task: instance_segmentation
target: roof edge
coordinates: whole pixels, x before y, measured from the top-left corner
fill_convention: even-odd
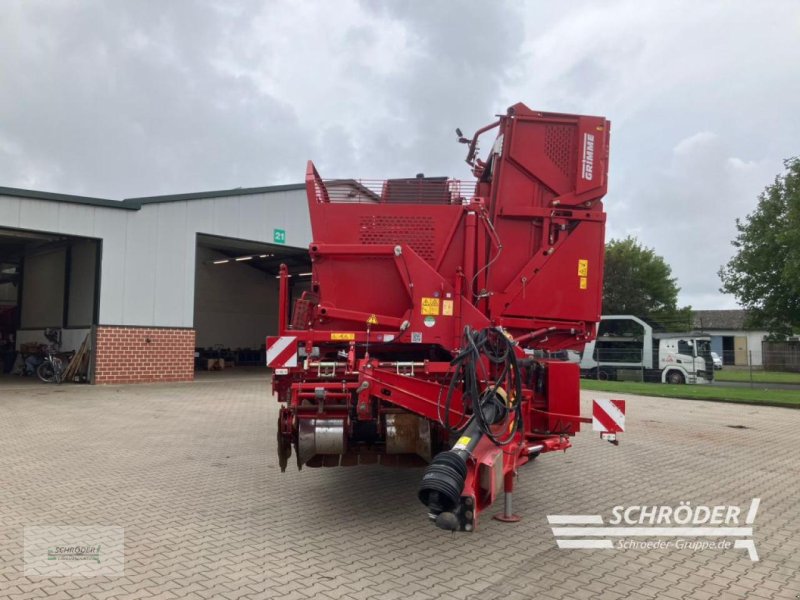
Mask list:
[[[40,191],[0,186],[0,195],[31,199],[42,200],[128,210],[139,210],[143,205],[192,200],[206,199],[288,191],[295,191],[305,189],[304,183],[245,188],[236,188],[225,190],[130,198],[120,200]]]
[[[122,203],[128,203],[142,205],[169,202],[226,197],[266,193],[272,193],[286,191],[295,191],[303,189],[307,186],[303,183],[286,184],[248,188],[236,188],[223,190],[165,195],[130,198],[126,198]]]
[[[136,210],[140,207],[132,203],[126,205],[125,202],[111,199],[56,193],[7,187],[0,186],[0,195],[32,199],[52,201],[115,208],[132,210]]]

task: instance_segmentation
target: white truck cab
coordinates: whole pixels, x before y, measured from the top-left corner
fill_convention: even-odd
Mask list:
[[[658,343],[658,367],[661,372],[661,381],[665,383],[679,384],[684,383],[706,383],[712,381],[714,372],[710,346],[710,337],[700,334],[684,333],[678,334],[654,334],[654,344]]]

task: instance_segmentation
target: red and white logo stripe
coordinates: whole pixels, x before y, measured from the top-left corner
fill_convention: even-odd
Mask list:
[[[297,367],[298,361],[297,336],[268,336],[266,339],[266,362],[268,367],[275,368]]]
[[[592,420],[593,430],[602,432],[611,433],[624,432],[625,428],[625,400],[601,399],[595,399],[593,405],[593,413]]]

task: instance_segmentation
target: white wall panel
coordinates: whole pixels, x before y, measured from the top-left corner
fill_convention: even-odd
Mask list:
[[[18,229],[19,225],[20,214],[22,199],[6,196],[0,196],[0,224],[7,227],[14,227]]]
[[[155,272],[155,285],[153,290],[154,302],[154,326],[191,326],[191,317],[187,320],[184,311],[184,296],[192,293],[185,288],[185,272],[187,268],[185,239],[189,235],[187,231],[187,203],[183,202],[152,205],[147,209],[157,213],[157,230],[156,259],[153,268]]]
[[[155,307],[155,284],[156,262],[161,259],[157,251],[158,214],[156,206],[150,206],[129,215],[127,221],[127,236],[125,250],[124,289],[121,325],[154,325]],[[175,235],[181,235],[177,230]]]
[[[48,232],[58,232],[58,211],[60,203],[41,200],[26,199],[21,203],[20,216],[20,228],[33,229]]]
[[[56,204],[58,208],[57,213],[58,218],[57,231],[65,233],[68,232],[73,235],[92,237],[94,230],[94,224],[95,208],[79,205],[63,203]]]
[[[234,196],[215,199],[213,205],[213,225],[214,231],[208,233],[230,237],[241,237],[239,234],[239,219],[240,197]]]
[[[190,203],[184,203],[187,207],[187,227],[184,242],[186,265],[184,273],[184,291],[182,312],[183,318],[189,326],[193,326],[194,316],[195,276],[195,269],[196,241],[198,232],[204,233],[214,230],[214,209],[215,199],[194,200]]]
[[[126,263],[127,221],[131,213],[125,210],[98,208],[95,217],[95,224],[94,237],[102,238],[101,256],[100,303],[99,320],[100,324],[123,324],[123,300],[125,291]]]
[[[190,232],[203,232],[208,233],[215,229],[215,206],[223,199],[204,199],[202,200],[196,200],[188,202],[179,203],[187,207],[187,230]]]
[[[274,223],[273,215],[270,210],[270,199],[263,194],[248,196],[242,196],[239,200],[240,204],[239,221],[237,228],[239,233],[238,237],[249,240],[255,240],[273,242],[271,225]]]
[[[309,212],[305,191],[281,192],[269,195],[270,214],[272,219],[281,224],[276,226],[286,230],[286,245],[296,247],[307,248],[312,240]],[[272,236],[271,227],[267,235]]]

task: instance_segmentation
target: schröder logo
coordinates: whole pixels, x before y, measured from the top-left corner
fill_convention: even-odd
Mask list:
[[[559,548],[608,549],[628,550],[633,549],[722,550],[733,549],[746,549],[752,562],[759,560],[754,541],[752,525],[760,504],[760,498],[754,498],[745,515],[740,507],[731,505],[706,506],[702,505],[694,506],[689,502],[680,502],[678,506],[661,505],[651,506],[614,506],[607,527],[601,515],[548,515],[548,522],[551,526]]]
[[[83,526],[25,526],[23,532],[24,573],[26,577],[119,577],[124,576],[125,555],[124,528],[117,526],[95,525]]]
[[[101,545],[78,545],[76,546],[57,546],[52,548],[48,548],[47,555],[47,560],[76,561],[84,561],[88,560],[100,563],[100,555]]]

